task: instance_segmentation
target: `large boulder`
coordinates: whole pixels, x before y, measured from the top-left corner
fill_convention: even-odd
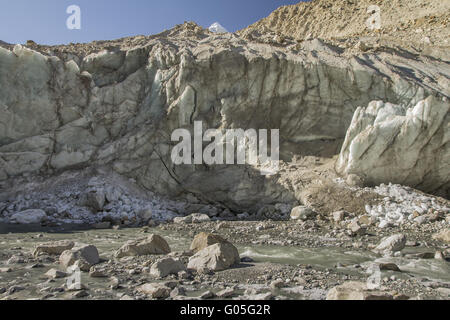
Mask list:
[[[64,240],[60,241],[48,242],[46,243],[38,244],[33,251],[33,256],[37,256],[41,254],[56,255],[61,255],[64,251],[72,249],[75,245],[76,244],[72,241]]]
[[[402,234],[398,234],[383,238],[376,248],[375,246],[373,251],[377,253],[387,255],[391,255],[396,252],[400,251],[405,248],[406,242],[406,236]]]
[[[66,269],[73,266],[79,267],[83,271],[88,272],[92,266],[99,263],[100,259],[97,248],[93,245],[81,244],[77,244],[76,246],[69,250],[64,251],[59,257],[59,261],[62,267]]]
[[[154,276],[159,278],[163,278],[171,274],[176,274],[181,271],[185,271],[186,269],[185,265],[179,260],[177,259],[169,258],[165,258],[159,260],[152,265],[150,269],[150,274]]]
[[[449,113],[450,104],[447,99],[431,96],[417,103],[415,107],[408,109],[402,106],[378,101],[371,102],[367,108],[359,107],[354,114],[352,122],[349,128],[336,165],[337,172],[343,175],[355,174],[364,178],[365,182],[371,185],[375,185],[383,183],[394,183],[416,187],[424,191],[430,192],[440,189],[447,190],[450,182],[448,173],[450,154],[449,142],[450,136],[448,131],[450,118]]]
[[[290,216],[291,220],[298,220],[305,221],[309,219],[314,217],[316,214],[316,212],[310,208],[306,206],[297,206],[292,209],[291,212]]]
[[[171,250],[168,244],[165,239],[158,235],[154,234],[144,238],[129,241],[122,246],[115,254],[115,258],[120,258],[128,256],[158,255],[159,254],[167,254],[171,252]]]
[[[13,214],[10,219],[12,221],[19,224],[38,224],[46,220],[47,218],[45,211],[38,209],[29,209],[31,210],[27,210]]]
[[[216,243],[216,244],[209,246],[202,250],[198,252],[193,256],[189,260],[187,268],[199,271],[204,270],[221,271],[230,268],[231,266],[240,262],[240,257],[237,248],[230,243]]]
[[[202,232],[195,236],[195,237],[191,244],[190,249],[192,251],[195,253],[204,249],[207,247],[217,243],[229,243],[229,242],[220,236],[218,235],[211,234],[211,233]]]

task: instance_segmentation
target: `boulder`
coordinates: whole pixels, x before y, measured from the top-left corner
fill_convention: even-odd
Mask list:
[[[364,180],[359,176],[355,174],[349,174],[346,179],[346,184],[351,187],[363,187],[364,185]]]
[[[373,224],[374,222],[374,220],[371,216],[367,215],[362,215],[364,216],[360,216],[358,219],[359,224],[363,226],[369,226]]]
[[[178,286],[180,287],[176,287],[171,291],[170,296],[170,297],[174,298],[180,296],[186,296],[186,289],[185,291],[184,287]]]
[[[64,251],[72,249],[75,245],[74,241],[63,240],[62,241],[58,241],[50,242],[39,244],[34,248],[33,255],[36,257],[41,254],[56,255],[61,255]]]
[[[169,275],[170,274],[177,274],[182,271],[186,270],[185,266],[180,260],[176,259],[169,258],[165,258],[159,260],[152,265],[150,269],[150,273],[151,275],[159,278],[163,278]]]
[[[279,279],[278,280],[272,281],[270,284],[271,289],[275,289],[274,290],[283,288],[285,286],[285,282],[283,280]]]
[[[362,227],[359,222],[358,219],[354,219],[348,226],[348,228],[353,236],[360,236],[365,234],[366,232],[366,228]]]
[[[405,248],[406,242],[406,236],[402,234],[397,234],[395,235],[383,238],[376,248],[373,251],[380,254],[390,255]]]
[[[122,193],[122,192],[119,188],[113,187],[109,187],[105,189],[105,197],[108,202],[111,202],[118,201]]]
[[[298,206],[293,208],[290,215],[292,221],[293,220],[300,220],[305,221],[314,217],[317,214],[312,209],[306,206]]]
[[[16,255],[11,256],[6,262],[6,264],[10,265],[15,264],[21,264],[25,263],[25,261],[22,255],[14,254]]]
[[[20,224],[38,224],[46,220],[47,218],[45,211],[38,209],[29,209],[31,210],[27,210],[13,214],[10,219],[14,222]]]
[[[209,246],[202,250],[198,252],[193,256],[189,260],[187,268],[199,271],[205,270],[220,271],[230,268],[232,265],[240,263],[240,257],[238,251],[235,246],[230,243],[216,243],[216,244]]]
[[[216,296],[222,299],[229,298],[236,294],[236,291],[232,288],[225,288],[217,293]]]
[[[393,300],[393,296],[387,292],[373,291],[369,291],[366,284],[362,282],[350,281],[335,287],[330,290],[327,295],[326,299],[329,300]]]
[[[342,210],[340,211],[339,211],[332,213],[333,221],[337,223],[343,221],[345,219],[346,213],[346,212]]]
[[[54,279],[63,278],[67,276],[67,273],[64,272],[53,268],[51,269],[45,273],[45,276],[50,279]]]
[[[244,300],[257,301],[262,300],[260,301],[268,300],[272,300],[274,296],[273,295],[271,292],[267,292],[265,293],[255,294],[245,295],[238,297],[237,300]]]
[[[146,208],[138,211],[137,215],[142,222],[147,223],[152,219],[153,213],[151,209],[150,208]]]
[[[187,224],[192,223],[192,216],[188,215],[190,216],[180,217],[175,217],[173,220],[174,223],[177,224]]]
[[[379,266],[380,270],[383,271],[390,271],[401,272],[400,268],[395,264],[393,263],[380,263]]]
[[[194,213],[185,217],[178,217],[174,218],[173,222],[178,224],[181,223],[187,223],[185,224],[194,223],[202,223],[211,221],[210,217],[206,214],[198,213]]]
[[[167,254],[171,252],[171,250],[168,244],[165,239],[158,235],[154,234],[144,238],[129,241],[122,246],[115,254],[115,258],[120,258],[130,256],[157,255],[160,254]]]
[[[59,258],[59,261],[62,267],[66,269],[72,266],[76,266],[80,268],[80,270],[88,272],[92,266],[99,263],[100,259],[97,248],[92,245],[83,244],[79,244],[70,250],[67,250],[62,253]]]
[[[86,197],[85,206],[89,207],[97,211],[101,211],[103,208],[105,204],[106,200],[105,192],[102,190],[95,190],[97,191],[90,192],[86,194]]]
[[[204,300],[211,299],[216,297],[216,294],[213,292],[209,290],[203,293],[199,296],[199,299]]]
[[[203,232],[202,232],[195,236],[195,237],[191,244],[190,249],[192,251],[195,253],[202,250],[211,245],[218,243],[227,243],[229,242],[221,237],[221,236],[209,233]]]
[[[441,241],[446,243],[450,243],[450,228],[447,228],[433,235],[433,239]]]
[[[192,223],[202,223],[209,222],[211,221],[210,217],[206,214],[198,213],[194,213],[192,216]]]
[[[104,268],[99,268],[96,266],[92,266],[89,271],[89,276],[93,278],[103,278],[107,277],[107,274]]]
[[[138,290],[139,291],[154,299],[164,299],[169,297],[171,292],[170,288],[162,284],[152,283],[148,284],[145,284],[139,287]]]
[[[427,216],[423,215],[421,216],[419,216],[414,219],[414,222],[418,224],[418,225],[422,225],[426,223],[428,219]]]

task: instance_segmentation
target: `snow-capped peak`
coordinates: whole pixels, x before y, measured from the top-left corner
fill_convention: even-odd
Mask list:
[[[220,23],[216,22],[209,27],[209,31],[216,33],[228,33],[228,32]]]

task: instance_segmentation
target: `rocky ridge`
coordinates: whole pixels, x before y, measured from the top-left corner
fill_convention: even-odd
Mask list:
[[[449,21],[450,17],[450,2],[446,0],[442,1],[424,0],[394,0],[390,1],[374,0],[315,0],[300,2],[294,5],[283,6],[274,11],[268,17],[261,20],[239,32],[243,35],[250,35],[254,32],[261,33],[274,32],[283,37],[292,37],[298,40],[305,40],[313,38],[318,38],[336,41],[370,37],[376,34],[379,39],[391,39],[406,48],[411,47],[441,46],[446,48],[450,45],[448,41],[450,33]],[[373,6],[380,7],[381,28],[374,33],[367,26],[367,21],[373,16],[374,10],[368,10]]]

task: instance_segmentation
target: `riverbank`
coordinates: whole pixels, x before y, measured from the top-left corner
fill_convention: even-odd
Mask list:
[[[390,270],[381,270],[379,291],[392,299],[449,299],[450,275],[448,244],[433,239],[433,226],[429,225],[415,229],[394,228],[381,232],[369,228],[364,236],[348,236],[345,231],[326,222],[268,221],[217,221],[194,224],[168,223],[153,227],[95,230],[78,230],[72,226],[61,226],[45,232],[26,232],[22,230],[2,235],[0,261],[0,290],[2,299],[152,299],[138,289],[145,284],[158,284],[171,289],[172,293],[164,297],[168,299],[260,299],[325,299],[332,288],[350,281],[366,283],[371,276],[370,269],[374,264]],[[191,242],[199,232],[209,232],[219,235],[235,244],[240,253],[241,263],[223,271],[205,272],[188,271],[161,278],[153,276],[150,271],[152,265],[165,257],[174,257],[187,264],[192,254],[189,250]],[[33,256],[32,251],[38,244],[66,240],[94,245],[98,250],[101,261],[95,265],[96,275],[92,272],[82,272],[80,290],[73,291],[66,285],[67,277],[50,279],[45,275],[49,269],[57,269],[64,273],[57,256],[45,255]],[[114,253],[128,241],[142,238],[155,233],[166,239],[172,250],[171,254],[134,256],[117,259]],[[407,241],[404,248],[390,257],[384,257],[371,251],[381,241],[383,236],[395,234],[400,232],[406,236]]]

